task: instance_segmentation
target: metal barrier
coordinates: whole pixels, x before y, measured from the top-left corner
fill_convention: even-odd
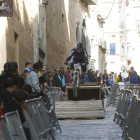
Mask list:
[[[117,94],[118,95],[120,95],[119,90],[119,85],[118,84],[114,84],[110,87],[110,91],[109,92],[108,88],[106,84],[104,84],[104,88],[102,89],[106,89],[107,94],[108,92],[108,98],[107,96],[108,99],[107,100],[106,107],[109,107],[110,103],[111,105],[115,105],[116,101]]]
[[[59,101],[63,100],[62,92],[60,88],[56,88],[52,87],[53,88],[49,88],[47,95],[44,95],[44,98],[41,97],[26,101],[28,107],[32,115],[32,118],[29,116],[27,112],[23,109],[24,114],[26,121],[23,125],[24,127],[29,128],[32,140],[48,139],[51,136],[53,140],[55,140],[55,136],[52,127],[56,127],[56,129],[59,129],[62,134],[62,132],[59,123],[56,116],[54,106],[55,108],[55,101]],[[21,123],[20,118],[18,114],[18,111],[14,111],[5,114],[5,117],[0,118],[0,140],[27,140],[24,130]]]
[[[14,140],[27,140],[27,139],[24,132],[21,121],[20,122],[20,118],[18,112],[19,111],[15,111],[7,113],[6,112],[5,117],[6,121],[8,130],[9,130],[11,139]]]
[[[55,128],[60,130],[60,133],[62,133],[62,131],[59,124],[57,117],[55,112],[54,107],[52,104],[52,99],[48,97],[50,96],[46,95],[43,97],[45,104],[45,106],[47,110],[50,120],[52,127],[57,127]]]
[[[28,107],[31,112],[32,116],[32,118],[30,118],[30,117],[24,109],[24,113],[26,118],[27,124],[31,131],[31,132],[33,136],[35,131],[37,135],[37,136],[39,139],[42,138],[46,138],[48,137],[48,133],[52,138],[53,139],[55,139],[54,133],[51,127],[51,125],[49,121],[48,115],[45,109],[45,106],[44,106],[41,98],[38,98],[34,99],[26,101],[26,103]],[[33,132],[32,130],[33,128]]]
[[[6,122],[4,117],[1,117],[0,120],[0,140],[12,140],[12,138],[11,138],[9,130],[8,130]]]
[[[117,121],[115,122],[121,126],[123,130],[122,134],[122,138],[124,138],[124,140],[139,140],[140,138],[140,102],[139,95],[140,87],[137,86],[139,85],[128,85],[125,87],[129,89],[127,89],[121,90],[121,92],[120,96],[116,110],[113,121]],[[130,89],[132,90],[127,90]]]
[[[63,101],[64,100],[63,97],[63,93],[61,89],[62,88],[56,87],[49,87],[49,88],[47,93],[48,97],[49,95],[52,100],[52,103],[55,109],[55,101]]]
[[[0,120],[0,140],[27,140],[26,136],[25,135],[24,128],[23,130],[22,124],[20,120],[20,118],[18,112],[19,111],[14,111],[12,112],[7,113],[6,112],[5,117],[1,117]]]

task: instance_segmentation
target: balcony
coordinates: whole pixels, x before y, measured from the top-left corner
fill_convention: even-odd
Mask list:
[[[81,0],[88,5],[97,5],[98,1],[99,0]]]

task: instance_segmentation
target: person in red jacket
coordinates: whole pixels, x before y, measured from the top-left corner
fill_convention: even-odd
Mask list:
[[[72,77],[70,71],[71,71],[70,67],[67,67],[67,70],[65,74],[67,78],[67,82],[70,83],[72,83],[71,78]]]
[[[1,96],[0,98],[0,117],[3,117],[4,115],[3,111],[2,111],[4,107],[4,102]]]

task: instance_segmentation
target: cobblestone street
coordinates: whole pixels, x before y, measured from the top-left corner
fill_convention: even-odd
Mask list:
[[[121,136],[122,132],[122,131],[119,127],[119,126],[114,123],[113,120],[115,109],[116,108],[112,108],[107,111],[106,110],[106,115],[105,119],[91,120],[60,120],[59,122],[61,126],[62,130],[62,134],[59,134],[57,131],[56,138],[58,140],[122,140]]]

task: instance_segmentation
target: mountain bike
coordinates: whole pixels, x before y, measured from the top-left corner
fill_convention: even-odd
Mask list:
[[[74,70],[75,70],[73,74],[73,94],[74,98],[77,98],[78,94],[78,92],[80,81],[80,67],[84,65],[86,65],[86,63],[78,63],[74,64],[72,63],[68,63],[69,67],[70,66],[74,65]]]

